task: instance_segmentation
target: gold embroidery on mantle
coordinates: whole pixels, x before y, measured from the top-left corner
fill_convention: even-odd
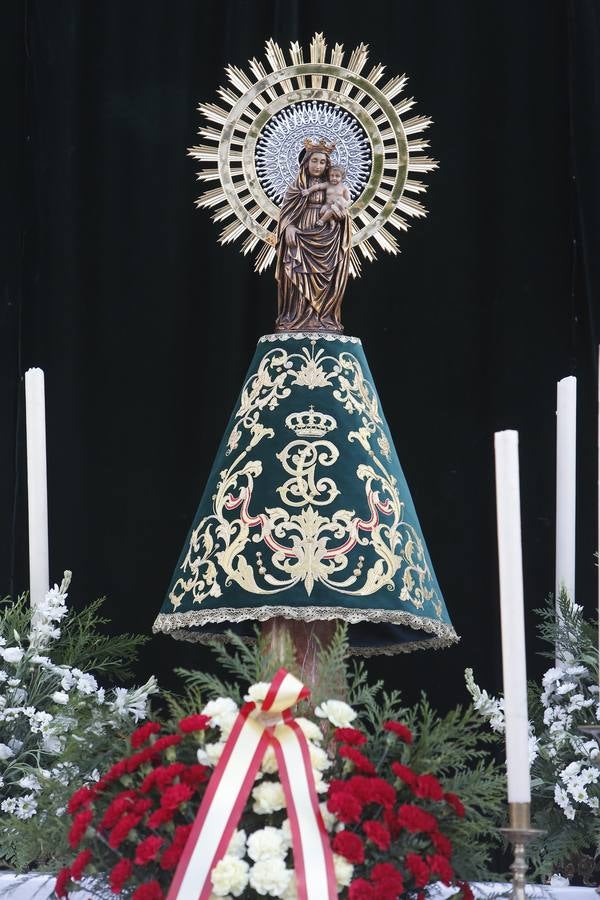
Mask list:
[[[177,579],[168,597],[175,612],[189,593],[194,604],[222,596],[222,587],[235,583],[253,595],[271,595],[302,585],[309,597],[318,582],[339,593],[366,597],[384,588],[395,590],[394,576],[404,567],[399,599],[420,610],[427,604],[440,620],[443,608],[435,590],[420,536],[404,517],[404,505],[398,494],[396,481],[372,447],[372,440],[388,462],[392,457],[375,394],[354,354],[344,350],[333,356],[314,339],[296,353],[277,346],[264,354],[256,371],[244,385],[225,454],[235,458],[221,473],[212,502],[213,513],[203,518],[194,529]],[[263,410],[274,410],[298,385],[312,390],[330,389],[332,397],[349,413],[358,413],[362,426],[348,435],[349,442],[359,441],[370,461],[357,466],[355,476],[362,484],[369,515],[364,520],[354,510],[338,509],[327,514],[316,507],[330,506],[340,493],[333,478],[319,477],[318,466],[333,466],[340,453],[330,440],[291,440],[276,457],[290,478],[276,488],[283,505],[256,512],[251,508],[255,483],[262,473],[262,461],[252,458],[256,445],[274,437],[274,430],[260,423]],[[334,418],[311,407],[310,411],[293,413],[285,423],[298,434],[323,435],[337,426]],[[374,562],[365,566],[364,557],[353,552],[368,546],[377,554]]]

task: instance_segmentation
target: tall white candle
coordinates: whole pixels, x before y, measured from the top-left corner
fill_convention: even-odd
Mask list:
[[[495,433],[496,488],[502,643],[503,677],[506,728],[506,752],[509,802],[530,802],[530,782],[527,693],[523,592],[519,474],[518,434],[515,430]]]
[[[34,607],[42,600],[49,587],[48,528],[46,449],[45,405],[44,372],[38,368],[32,368],[25,373],[28,508],[30,588],[30,601]]]
[[[555,595],[558,601],[562,589],[566,591],[571,600],[575,601],[575,558],[576,536],[576,432],[577,380],[573,375],[559,381],[557,387],[557,445],[556,468],[556,562]]]

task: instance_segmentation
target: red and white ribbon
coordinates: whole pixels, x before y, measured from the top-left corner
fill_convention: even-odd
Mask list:
[[[298,679],[282,668],[277,672],[262,703],[247,702],[241,710],[208,785],[195,821],[169,890],[167,900],[208,900],[212,891],[211,872],[224,855],[243,812],[258,770],[268,747],[273,746],[277,761],[291,828],[294,865],[299,900],[335,900],[337,892],[332,853],[319,807],[307,740],[291,713],[291,707],[309,695],[309,691]]]

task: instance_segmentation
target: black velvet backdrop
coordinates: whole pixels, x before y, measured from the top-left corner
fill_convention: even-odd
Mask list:
[[[441,707],[464,699],[462,669],[471,664],[483,684],[500,687],[498,603],[492,432],[506,427],[520,430],[526,603],[532,611],[554,587],[554,524],[555,380],[570,373],[579,375],[579,500],[578,599],[592,610],[595,602],[595,407],[598,306],[600,28],[598,3],[537,0],[394,2],[190,2],[34,0],[5,7],[4,87],[5,282],[3,298],[2,515],[0,589],[17,592],[27,588],[26,493],[22,373],[34,364],[46,371],[51,559],[53,581],[68,567],[75,571],[70,600],[76,605],[105,592],[115,629],[150,630],[203,488],[205,478],[258,336],[271,330],[276,305],[272,272],[258,277],[236,246],[220,247],[208,213],[194,211],[196,164],[185,155],[199,124],[197,101],[214,99],[225,65],[261,55],[266,37],[307,44],[317,29],[349,48],[365,40],[390,74],[407,72],[420,112],[435,118],[429,137],[441,169],[427,178],[429,215],[401,238],[402,254],[365,265],[363,278],[349,287],[344,312],[346,331],[362,338],[451,615],[464,640],[454,649],[372,661],[371,669],[412,698],[423,686]],[[167,683],[173,664],[206,665],[208,650],[156,637],[140,661],[140,678],[154,670]],[[530,665],[535,670],[534,617],[529,615]]]

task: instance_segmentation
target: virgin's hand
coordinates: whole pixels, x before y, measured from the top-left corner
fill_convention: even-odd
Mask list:
[[[296,237],[297,229],[294,225],[289,225],[286,229],[285,235],[287,245],[291,247],[295,247],[297,243]]]

